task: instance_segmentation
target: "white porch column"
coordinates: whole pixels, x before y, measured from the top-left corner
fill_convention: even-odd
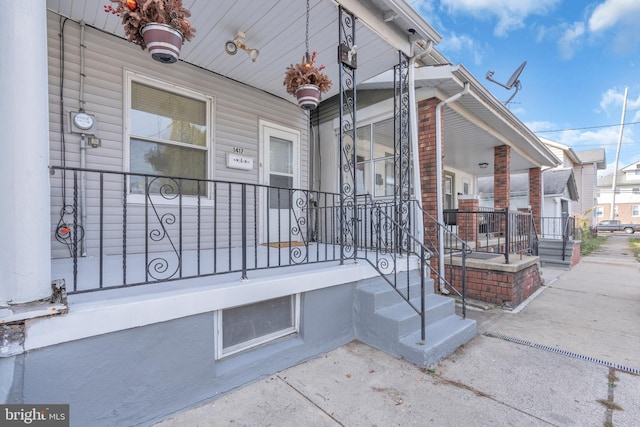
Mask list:
[[[51,293],[50,225],[49,148],[48,82],[46,0],[4,1],[0,21],[0,36],[5,40],[0,67],[0,92],[2,99],[0,126],[2,140],[0,158],[0,174],[3,190],[3,203],[0,212],[0,304],[29,302],[48,297]]]

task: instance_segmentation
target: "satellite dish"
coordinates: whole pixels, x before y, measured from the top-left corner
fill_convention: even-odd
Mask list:
[[[494,71],[488,71],[486,75],[486,79],[495,83],[503,87],[508,90],[510,90],[514,87],[516,88],[515,92],[511,96],[504,104],[508,104],[513,98],[521,88],[521,84],[519,80],[519,77],[528,62],[524,61],[516,70],[509,79],[505,85],[493,79]]]
[[[519,83],[518,79],[520,75],[525,67],[527,62],[525,61],[524,61],[513,74],[507,83],[507,89],[511,89],[518,81]]]

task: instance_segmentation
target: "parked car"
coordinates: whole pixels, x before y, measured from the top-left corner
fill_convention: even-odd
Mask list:
[[[632,234],[637,231],[640,231],[640,224],[624,224],[617,220],[604,220],[599,222],[595,228],[597,232],[602,232],[607,231],[612,232],[619,231],[623,231],[628,234]]]

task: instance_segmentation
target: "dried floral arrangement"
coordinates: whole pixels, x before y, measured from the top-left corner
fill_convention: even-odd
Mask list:
[[[325,68],[324,64],[318,67],[315,66],[316,56],[316,52],[313,52],[312,55],[307,54],[303,56],[301,62],[287,67],[283,83],[286,87],[287,92],[292,95],[295,95],[295,91],[301,86],[307,84],[317,85],[321,93],[325,93],[332,87],[332,82],[327,75],[321,72]]]
[[[183,7],[182,0],[109,0],[116,5],[104,5],[104,11],[121,17],[124,30],[129,42],[139,45],[142,49],[146,49],[146,45],[140,32],[141,28],[150,23],[156,23],[169,25],[182,33],[184,40],[189,41],[195,36],[195,30],[190,24],[188,19],[191,15],[190,11]]]

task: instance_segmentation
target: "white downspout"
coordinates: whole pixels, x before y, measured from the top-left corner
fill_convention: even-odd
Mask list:
[[[462,91],[440,102],[436,107],[435,115],[436,127],[436,164],[437,218],[440,224],[444,224],[443,203],[443,187],[442,176],[443,172],[442,155],[442,137],[441,112],[443,107],[456,101],[469,92],[469,83],[465,81],[464,86]],[[439,262],[439,272],[443,277],[444,267],[444,231],[443,227],[438,227],[439,231],[438,240]],[[443,284],[441,280],[440,288],[443,292]]]

